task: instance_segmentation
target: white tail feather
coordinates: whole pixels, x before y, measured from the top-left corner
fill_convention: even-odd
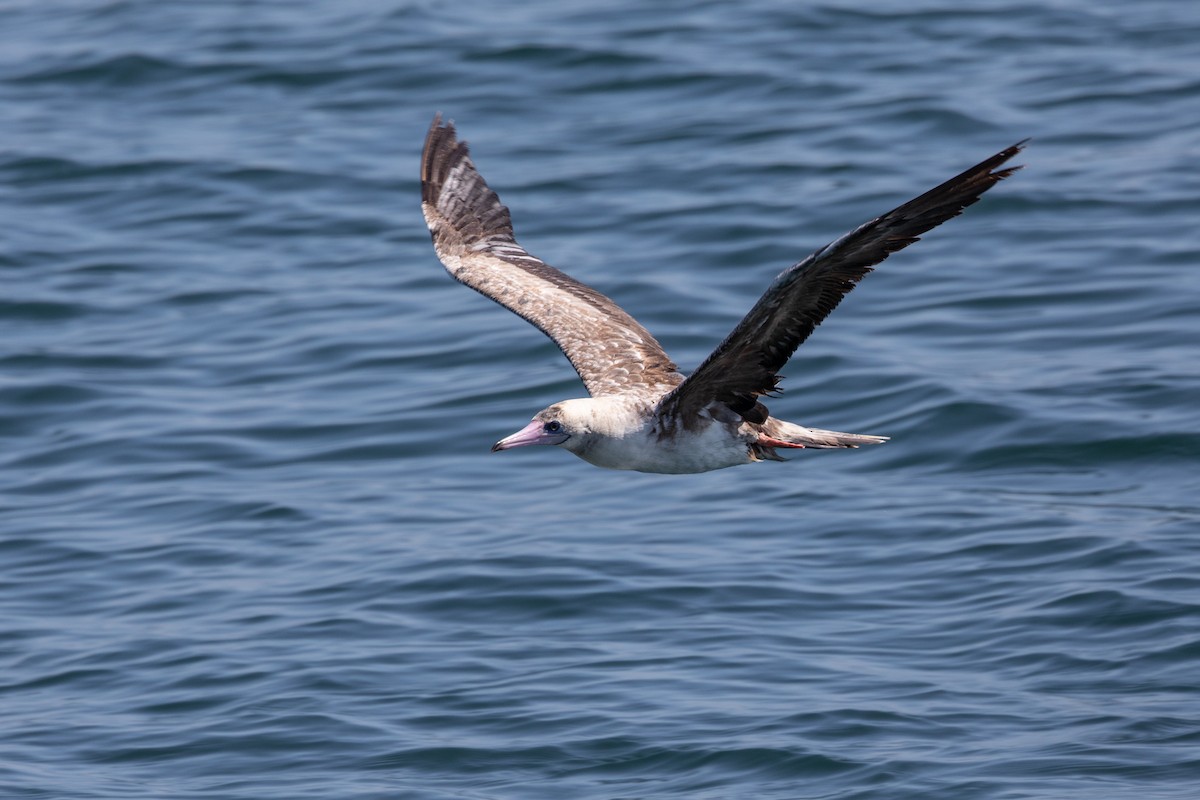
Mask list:
[[[771,419],[765,427],[769,435],[783,441],[814,449],[855,448],[865,445],[881,444],[888,441],[889,437],[872,435],[857,434],[809,428],[780,420]]]

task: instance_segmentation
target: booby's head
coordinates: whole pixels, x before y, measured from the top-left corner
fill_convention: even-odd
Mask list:
[[[492,448],[492,452],[530,445],[563,445],[567,449],[577,453],[586,447],[595,430],[596,413],[595,400],[590,398],[563,401],[553,405],[538,413],[525,428],[497,442]]]

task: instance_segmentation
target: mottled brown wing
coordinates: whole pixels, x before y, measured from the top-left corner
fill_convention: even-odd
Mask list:
[[[440,115],[435,117],[425,142],[421,166],[422,206],[437,255],[452,276],[524,318],[549,336],[564,352],[593,396],[650,391],[660,394],[683,380],[657,341],[641,325],[606,296],[530,255],[515,239],[509,212],[475,168],[465,142],[458,141],[453,123],[442,123]]]
[[[689,423],[699,411],[716,400],[751,422],[765,422],[769,412],[756,398],[776,391],[779,371],[798,347],[868,272],[892,253],[918,240],[920,235],[958,214],[999,181],[1020,167],[997,169],[1022,149],[1023,141],[999,153],[915,199],[841,237],[780,274],[747,315],[688,379],[663,399],[658,409],[660,416]]]

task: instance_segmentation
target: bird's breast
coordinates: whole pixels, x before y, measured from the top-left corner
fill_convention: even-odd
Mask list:
[[[626,436],[597,438],[585,451],[578,453],[584,460],[601,467],[654,473],[681,474],[704,472],[744,464],[751,461],[747,442],[735,426],[713,423],[694,430],[678,429],[664,437],[648,426]]]

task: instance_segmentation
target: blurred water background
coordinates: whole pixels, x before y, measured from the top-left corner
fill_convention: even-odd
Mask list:
[[[16,798],[705,798],[1195,799],[1200,766],[1200,7],[1186,2],[695,2],[120,2],[7,0],[0,10],[0,796]],[[686,371],[710,352],[780,270],[829,240],[1027,135],[1026,169],[868,278],[790,363],[777,414],[820,427],[892,435],[889,445],[684,477],[607,472],[549,448],[489,455],[488,447],[550,402],[583,393],[567,362],[535,329],[448,278],[434,257],[419,213],[416,171],[422,138],[435,111],[454,119],[531,251],[610,294],[652,330]]]

